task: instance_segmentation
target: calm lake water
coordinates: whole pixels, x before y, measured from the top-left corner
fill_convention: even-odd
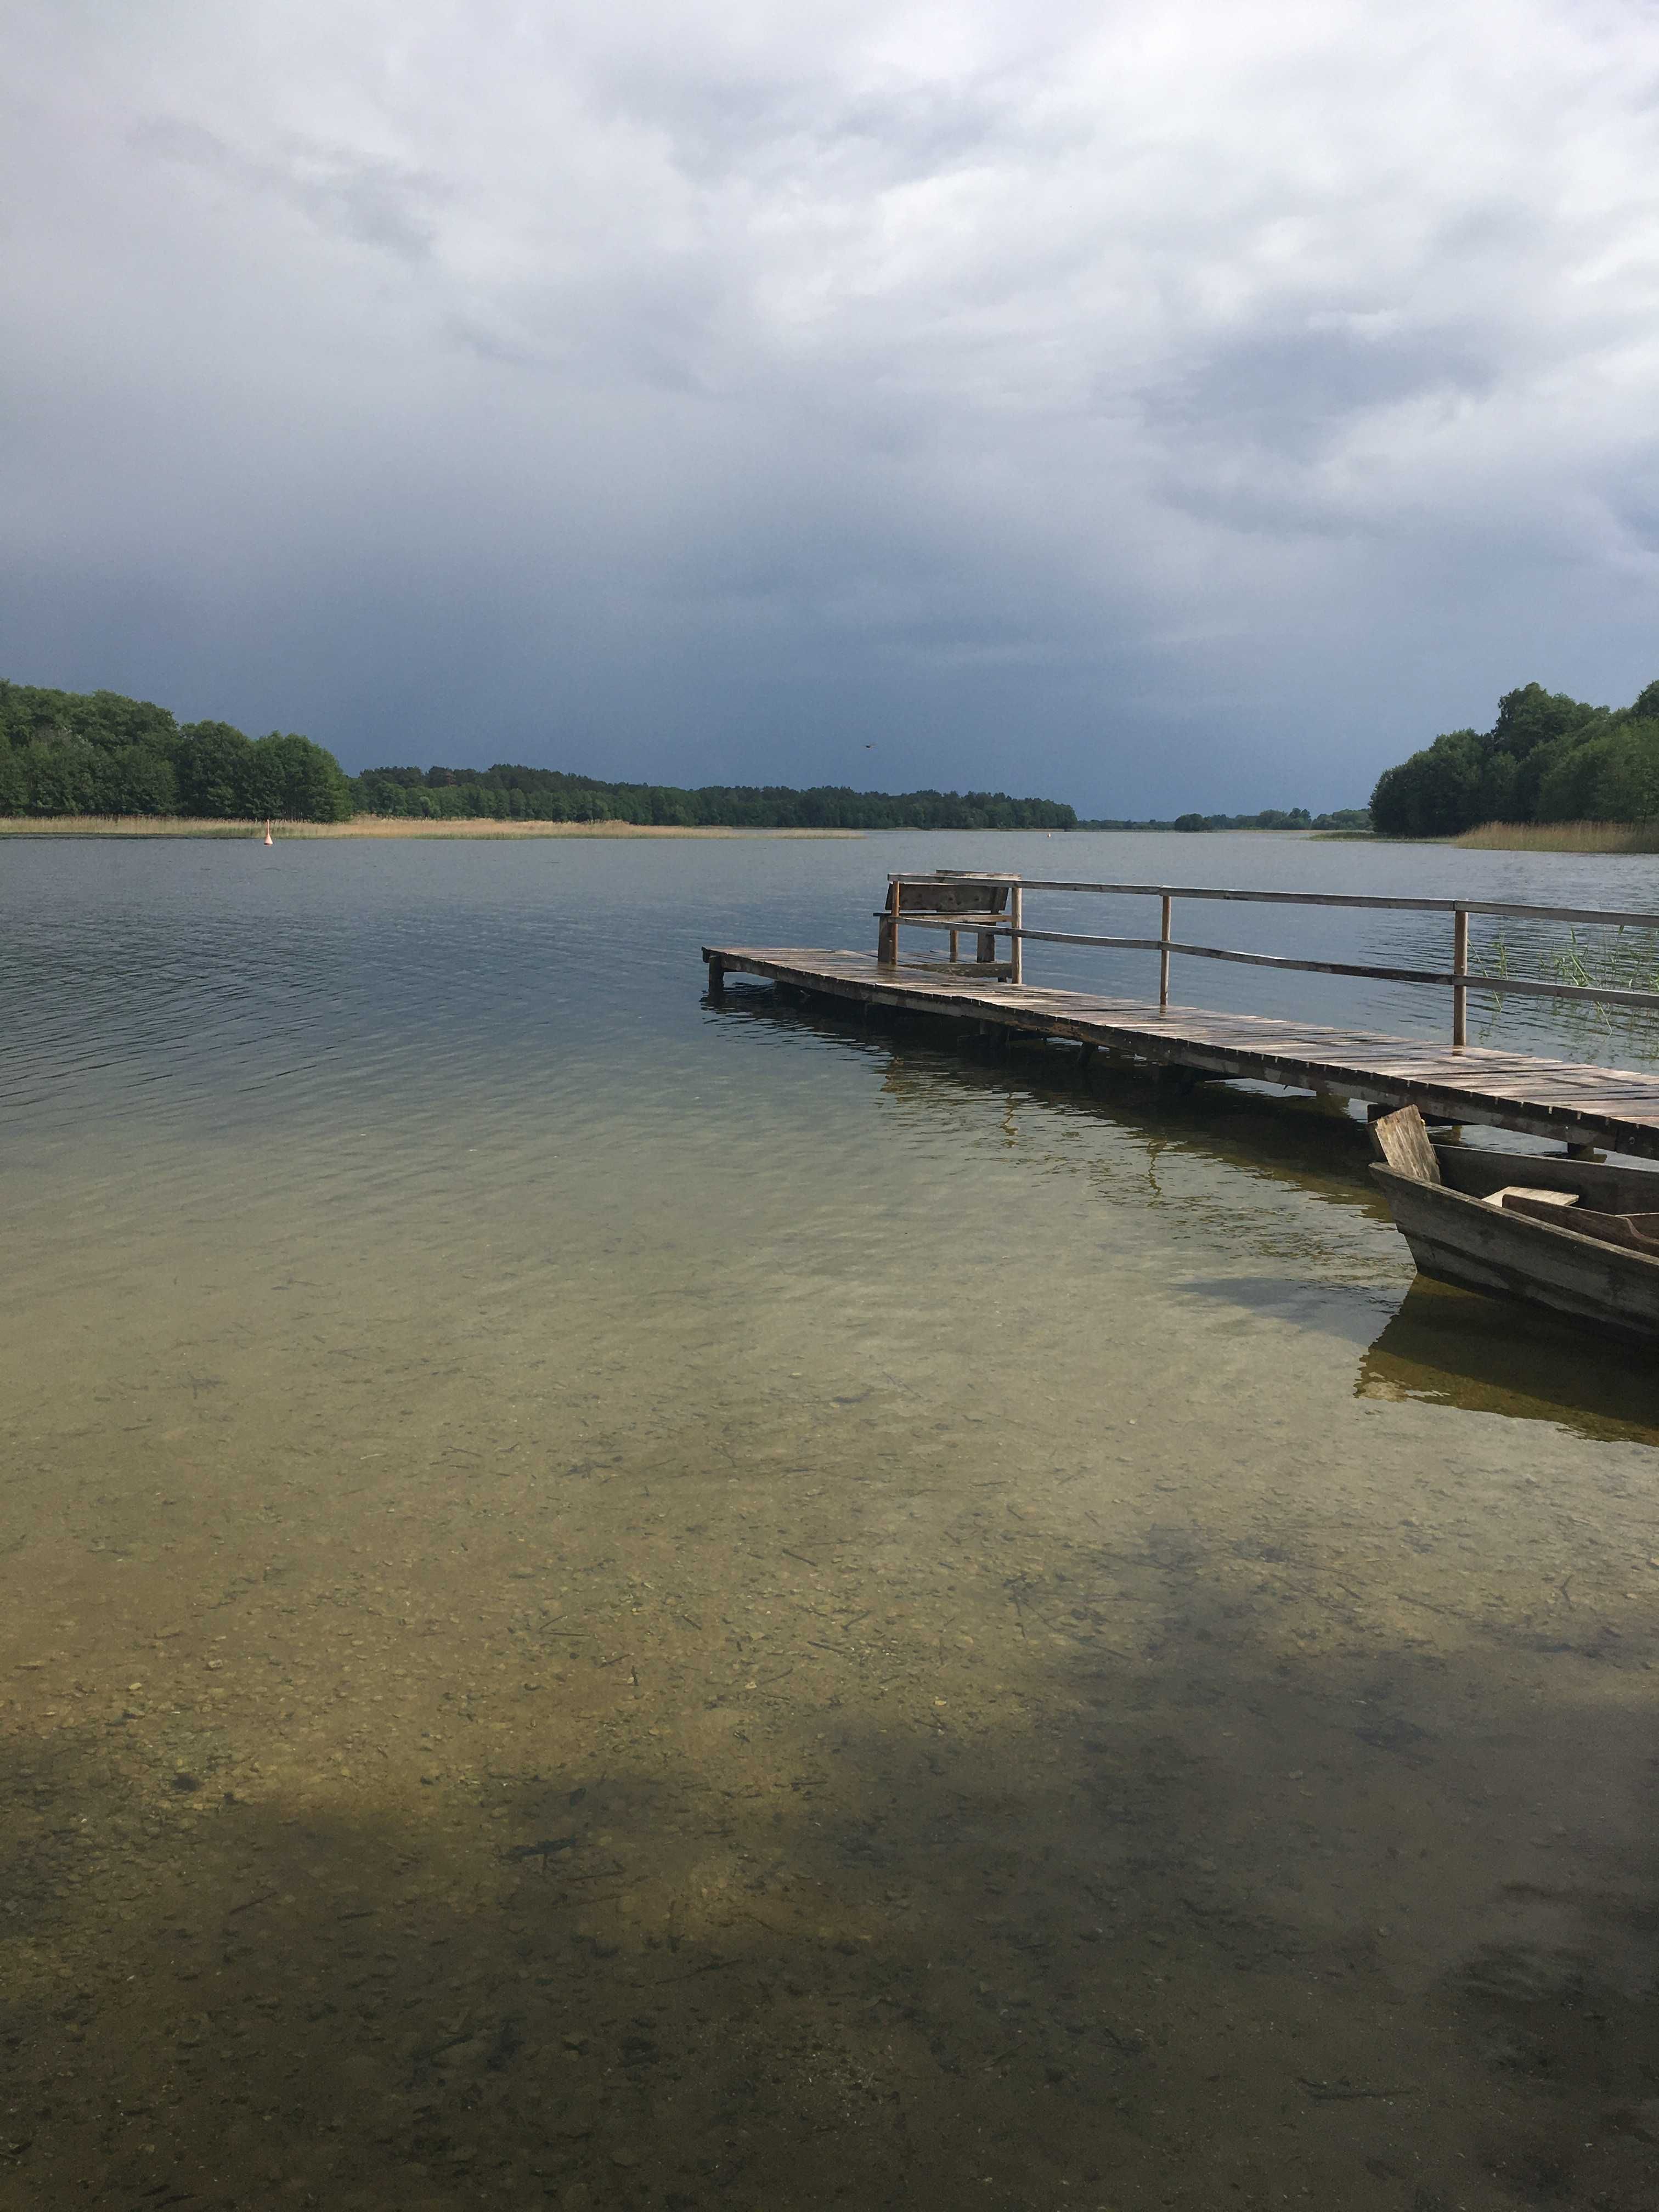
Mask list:
[[[1659,865],[1285,839],[935,836],[829,842],[0,844],[0,1416],[7,1471],[0,1503],[0,2204],[11,2208],[781,2208],[1649,2207],[1659,2202],[1658,1394],[1650,1367],[1492,1304],[1422,1285],[1368,1184],[1362,1132],[1304,1106],[1214,1089],[1179,1107],[1052,1049],[977,1060],[942,1032],[792,1009],[738,981],[706,1002],[700,943],[870,945],[886,869],[901,865],[1655,906]],[[1178,962],[1176,997],[1442,1035],[1444,996]],[[1440,921],[1192,907],[1177,926],[1241,946],[1445,962]],[[1510,1000],[1471,1030],[1540,1050],[1636,1061],[1654,1045]],[[1151,956],[1032,955],[1032,978],[1155,988]],[[1136,929],[1152,915],[1091,902],[1083,926]],[[1508,940],[1517,969],[1557,941],[1547,929]]]

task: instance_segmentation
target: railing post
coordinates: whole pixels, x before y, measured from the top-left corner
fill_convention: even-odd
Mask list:
[[[1468,971],[1468,915],[1467,909],[1460,906],[1455,909],[1453,969],[1455,980],[1466,977]],[[1467,986],[1462,980],[1455,980],[1453,988],[1452,1026],[1452,1043],[1455,1049],[1467,1047]]]
[[[1165,893],[1161,901],[1159,986],[1159,1012],[1168,1012],[1170,995],[1170,944],[1172,923],[1172,897]]]
[[[896,878],[890,884],[888,911],[878,924],[877,957],[879,964],[897,966],[898,961],[899,928],[898,916],[902,902],[902,880]]]
[[[1016,882],[1010,885],[1009,908],[1011,927],[1011,981],[1017,986],[1023,982],[1023,948],[1020,933],[1023,926],[1023,886]]]

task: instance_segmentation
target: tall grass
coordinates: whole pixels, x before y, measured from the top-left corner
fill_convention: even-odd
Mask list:
[[[1582,943],[1576,927],[1570,927],[1565,940],[1539,942],[1528,947],[1534,965],[1530,969],[1516,964],[1507,939],[1500,933],[1470,957],[1470,971],[1500,987],[1504,979],[1543,969],[1549,979],[1579,988],[1598,988],[1659,994],[1659,931],[1620,926],[1612,933]],[[1659,1016],[1646,1009],[1604,1005],[1587,1000],[1528,999],[1523,1002],[1529,1023],[1547,1022],[1583,1050],[1593,1038],[1619,1039],[1622,1049],[1645,1061],[1659,1058]],[[1482,1026],[1481,1042],[1489,1042],[1505,1006],[1501,988],[1488,1002],[1491,1011]]]
[[[1488,823],[1465,832],[1449,842],[1461,848],[1615,854],[1659,853],[1659,821],[1629,823],[1607,821],[1583,821],[1551,823]]]
[[[743,829],[704,826],[641,825],[618,821],[585,823],[495,820],[490,817],[445,820],[359,816],[346,823],[326,824],[299,821],[214,820],[83,815],[58,817],[0,817],[0,836],[158,838],[263,839],[268,825],[276,839],[404,838],[514,839],[550,837],[759,837],[830,838],[862,836],[863,831],[842,829]]]

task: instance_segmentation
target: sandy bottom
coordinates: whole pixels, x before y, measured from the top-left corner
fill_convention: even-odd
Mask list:
[[[747,1002],[720,1018],[742,1068],[744,1022],[813,1044],[811,1089],[696,1121],[691,1084],[616,1122],[436,1123],[392,1174],[384,1127],[246,1151],[155,1139],[76,1186],[14,1192],[0,1334],[6,1462],[0,1664],[1,2203],[11,2212],[75,2207],[599,2208],[1322,2206],[1417,2212],[1559,2204],[1629,2212],[1659,2203],[1659,1916],[1654,1877],[1659,1543],[1651,1384],[1456,1293],[1418,1293],[1347,1133],[1242,1100],[1158,1116],[1130,1086],[1085,1093],[1057,1064],[957,1066],[919,1031],[875,1042]]]

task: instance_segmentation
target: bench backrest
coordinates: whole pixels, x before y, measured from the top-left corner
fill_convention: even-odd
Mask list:
[[[1006,911],[1009,885],[972,881],[904,880],[902,912],[919,914],[1001,914]],[[885,910],[892,912],[894,887],[890,884]]]

